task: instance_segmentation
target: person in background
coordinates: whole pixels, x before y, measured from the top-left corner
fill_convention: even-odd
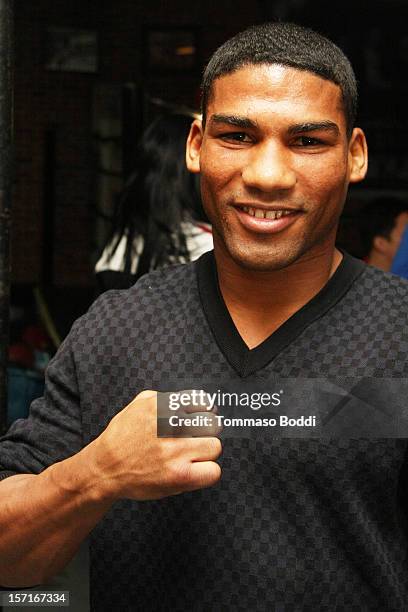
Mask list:
[[[376,200],[364,206],[359,215],[360,234],[364,252],[364,259],[368,264],[387,272],[391,271],[392,267],[393,261],[399,248],[404,231],[408,223],[408,205],[396,198],[383,197]]]
[[[405,227],[403,235],[398,249],[392,263],[391,272],[403,278],[408,279],[408,223]]]
[[[107,243],[95,267],[96,276],[100,291],[129,288],[142,275],[154,269],[176,263],[183,263],[194,260],[213,247],[211,227],[207,222],[201,203],[198,186],[194,176],[187,171],[185,160],[186,141],[193,118],[186,114],[167,114],[159,117],[145,129],[139,144],[136,167],[120,195],[111,233]]]

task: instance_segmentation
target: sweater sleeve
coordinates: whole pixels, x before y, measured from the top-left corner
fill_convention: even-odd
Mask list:
[[[47,368],[45,392],[43,397],[36,400],[31,404],[29,416],[25,419],[19,419],[12,424],[4,436],[0,438],[0,480],[17,473],[39,473],[47,467],[72,455],[79,451],[83,445],[82,428],[79,396],[75,365],[72,350],[72,339],[76,332],[76,323],[70,333]]]

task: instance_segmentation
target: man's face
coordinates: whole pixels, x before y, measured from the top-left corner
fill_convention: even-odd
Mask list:
[[[333,248],[338,221],[344,202],[349,182],[363,179],[366,169],[366,151],[364,135],[357,128],[349,141],[346,132],[346,126],[339,87],[311,73],[277,65],[251,65],[219,78],[214,83],[207,110],[207,119],[204,131],[199,121],[193,124],[187,147],[187,165],[192,172],[200,172],[203,205],[213,226],[215,248],[221,254],[231,258],[239,265],[252,270],[271,270],[285,267],[301,258],[313,257],[323,250]]]

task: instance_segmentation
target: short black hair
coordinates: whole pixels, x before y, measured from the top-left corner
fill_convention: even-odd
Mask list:
[[[367,256],[370,252],[372,248],[374,239],[377,236],[389,237],[395,225],[397,217],[402,213],[408,212],[408,203],[393,197],[381,197],[367,204],[359,211],[358,220],[361,242],[363,250],[363,256]]]
[[[338,85],[341,89],[348,136],[350,136],[356,119],[358,97],[356,77],[349,61],[343,52],[330,40],[308,28],[291,23],[272,22],[253,26],[239,33],[219,47],[212,56],[204,72],[202,83],[202,105],[203,123],[205,124],[207,106],[211,95],[213,83],[217,78],[236,71],[244,66],[262,64],[277,64],[311,72]]]

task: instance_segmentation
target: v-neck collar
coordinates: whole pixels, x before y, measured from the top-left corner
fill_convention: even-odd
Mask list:
[[[210,251],[201,256],[197,263],[197,273],[199,293],[204,312],[215,339],[220,349],[228,361],[241,377],[245,377],[261,369],[271,361],[288,345],[299,336],[304,329],[330,309],[347,291],[356,278],[365,270],[365,264],[344,252],[342,260],[335,272],[322,289],[308,302],[259,345],[250,350],[241,337],[230,315],[220,291],[214,252]]]

